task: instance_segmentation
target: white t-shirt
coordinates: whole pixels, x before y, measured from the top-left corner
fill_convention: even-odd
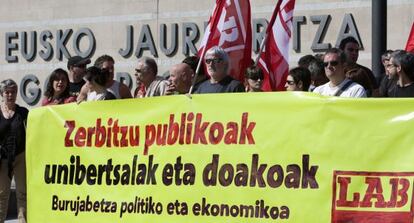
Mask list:
[[[346,79],[338,85],[334,87],[330,86],[331,81],[323,85],[316,87],[313,92],[318,93],[325,96],[334,96],[338,90],[348,82],[351,80],[347,79]],[[347,88],[345,89],[339,97],[351,97],[356,98],[363,97],[367,97],[366,94],[365,89],[360,85],[354,82]]]

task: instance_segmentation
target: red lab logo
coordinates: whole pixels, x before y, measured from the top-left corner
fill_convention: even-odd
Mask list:
[[[333,184],[332,217],[332,223],[413,223],[413,192],[414,172],[363,172],[341,171],[334,171]]]

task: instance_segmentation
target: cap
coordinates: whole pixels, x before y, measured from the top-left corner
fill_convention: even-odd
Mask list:
[[[69,67],[73,66],[84,65],[91,63],[91,60],[88,58],[83,58],[79,56],[72,56],[74,57],[70,57],[68,60],[67,66],[69,70]]]

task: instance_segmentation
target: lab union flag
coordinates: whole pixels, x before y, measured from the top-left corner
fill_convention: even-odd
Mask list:
[[[267,91],[276,90],[284,90],[284,87],[288,73],[289,67],[288,61],[289,53],[289,43],[291,36],[291,30],[295,0],[279,0],[276,6],[266,32],[265,47],[263,52],[261,53],[258,65],[263,69],[264,75],[264,82],[263,89]]]
[[[230,70],[229,72],[232,77],[243,82],[244,78],[244,71],[251,63],[251,47],[252,43],[250,2],[247,0],[226,0],[228,1],[217,0],[216,4],[208,25],[202,42],[199,51],[199,55],[202,59],[206,51],[214,46],[218,46],[224,49],[228,53],[230,60]]]

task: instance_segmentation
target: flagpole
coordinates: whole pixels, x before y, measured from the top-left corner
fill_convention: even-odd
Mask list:
[[[201,66],[202,61],[203,62],[206,50],[207,44],[210,38],[212,31],[212,27],[217,23],[219,18],[218,17],[217,15],[214,15],[218,12],[215,10],[219,9],[216,7],[221,7],[221,5],[223,2],[223,0],[216,0],[216,4],[214,9],[213,10],[212,15],[210,18],[210,19],[214,18],[213,19],[210,24],[210,20],[209,23],[210,25],[206,27],[204,34],[206,33],[207,29],[210,29],[206,38],[202,38],[206,40],[205,45],[203,48],[201,56],[200,56],[198,64],[196,69],[195,74],[192,81],[192,84],[188,93],[187,94],[190,98],[197,78],[198,77]]]
[[[205,51],[206,47],[203,47],[202,53],[200,58],[199,59],[196,70],[194,76],[192,80],[192,84],[188,93],[191,99],[191,95],[196,81],[199,74],[200,68],[201,68],[201,64],[203,61],[205,55]]]
[[[264,49],[265,43],[267,40],[268,35],[267,30],[265,34],[265,35],[261,43],[259,52],[258,53],[257,57],[255,61],[254,66],[257,66],[258,64],[259,58],[260,60],[261,53],[262,53]]]
[[[276,18],[276,14],[275,12],[279,11],[280,6],[283,0],[278,0],[277,4],[276,5],[270,21],[269,22],[265,32],[265,35],[262,41],[260,48],[260,50],[257,57],[255,62],[254,65],[257,66],[260,56],[264,49],[265,44],[269,35],[269,33],[271,30]]]

